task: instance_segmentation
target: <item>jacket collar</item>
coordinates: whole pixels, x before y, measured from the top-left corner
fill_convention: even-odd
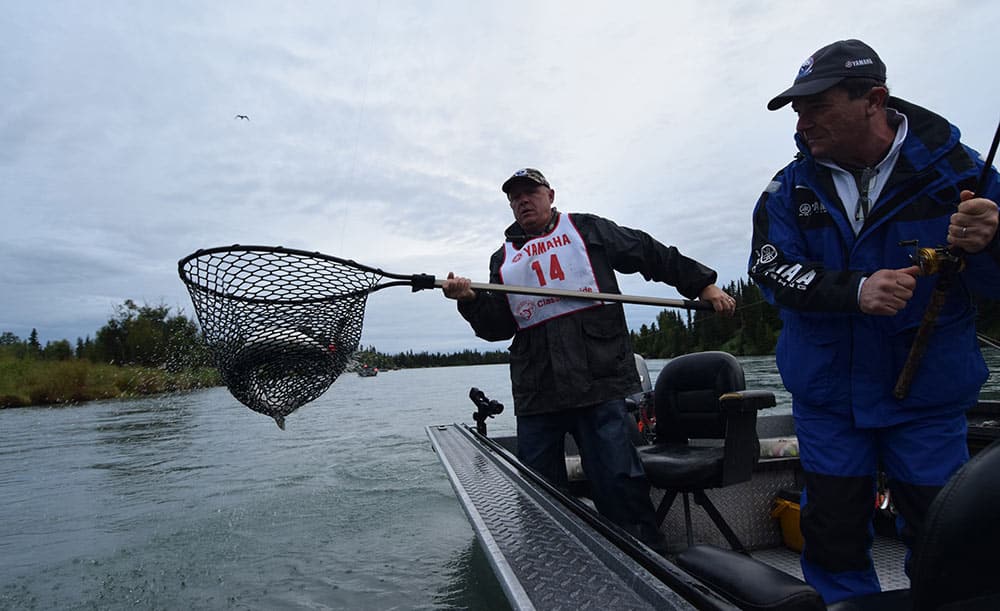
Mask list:
[[[896,97],[888,97],[887,107],[893,109],[907,117],[908,133],[902,144],[900,155],[915,172],[920,172],[928,167],[951,150],[958,143],[960,136],[959,130],[942,117],[924,108]],[[800,135],[796,132],[795,140],[800,153],[810,163],[816,163],[816,159],[812,156]]]
[[[536,234],[529,234],[516,222],[512,223],[505,231],[505,239],[518,245],[541,235],[545,235],[551,232],[557,224],[560,214],[557,209],[553,206],[549,221],[540,233]]]

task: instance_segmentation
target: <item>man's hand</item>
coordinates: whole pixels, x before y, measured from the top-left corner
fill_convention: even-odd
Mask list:
[[[892,316],[905,307],[913,295],[913,291],[916,285],[916,279],[920,274],[920,269],[917,265],[896,270],[885,269],[877,271],[865,280],[862,286],[859,301],[860,310],[865,314]]]
[[[990,200],[975,196],[972,191],[965,190],[960,193],[961,201],[956,212],[951,215],[947,238],[948,245],[960,248],[969,253],[976,253],[985,249],[993,239],[997,231],[998,223],[998,209],[997,204]]]
[[[446,297],[460,301],[466,301],[476,299],[476,292],[470,287],[471,283],[470,279],[463,277],[456,277],[453,272],[449,272],[446,279],[442,284],[442,291]]]
[[[723,291],[714,284],[710,284],[703,289],[699,295],[699,299],[703,301],[710,301],[716,312],[724,314],[731,317],[735,311],[736,302],[734,298]]]

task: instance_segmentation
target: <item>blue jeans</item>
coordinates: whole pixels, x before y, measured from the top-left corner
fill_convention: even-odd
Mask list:
[[[630,436],[630,426],[624,398],[581,408],[527,416],[517,416],[518,455],[521,461],[534,469],[561,489],[567,489],[564,440],[566,433],[572,435],[579,449],[583,467],[590,484],[592,500],[601,514],[655,550],[662,551],[666,545],[655,521],[655,512],[650,497],[650,488],[637,453]]]

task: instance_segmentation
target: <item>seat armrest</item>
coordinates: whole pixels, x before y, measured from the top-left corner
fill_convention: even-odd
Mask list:
[[[718,398],[724,410],[737,412],[752,411],[758,411],[762,409],[773,407],[776,405],[776,400],[773,392],[760,390],[745,390],[725,393]]]
[[[686,549],[676,557],[676,563],[686,571],[718,591],[726,598],[742,609],[783,611],[814,610],[825,610],[826,606],[818,592],[804,582],[773,567],[740,553],[708,545],[696,545]]]
[[[725,446],[722,477],[722,485],[728,485],[751,480],[754,465],[758,462],[760,452],[756,429],[757,411],[775,405],[774,393],[766,391],[751,391],[743,390],[726,393],[719,397],[719,405],[725,418]]]

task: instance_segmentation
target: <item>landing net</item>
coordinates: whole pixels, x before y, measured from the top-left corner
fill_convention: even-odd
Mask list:
[[[284,418],[303,405],[321,396],[350,364],[360,340],[367,296],[381,276],[373,271],[359,268],[355,263],[321,255],[278,248],[233,246],[199,251],[179,261],[179,272],[189,291],[206,340],[223,381],[235,398],[251,409],[271,417],[284,429]]]

